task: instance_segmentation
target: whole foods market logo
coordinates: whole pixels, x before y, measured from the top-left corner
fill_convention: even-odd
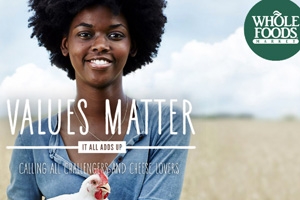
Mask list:
[[[263,0],[255,5],[250,11],[247,16],[245,21],[244,32],[246,40],[249,46],[253,51],[255,53],[263,58],[270,60],[283,60],[289,58],[294,55],[299,51],[300,21],[300,10],[298,6],[292,2],[288,0]]]
[[[252,16],[255,26],[255,35],[253,41],[254,44],[298,44],[299,42],[298,38],[297,29],[299,26],[299,21],[298,23],[299,16],[291,16],[291,19],[289,19],[289,16],[283,16],[281,15],[283,14],[276,10],[273,12],[273,16]]]

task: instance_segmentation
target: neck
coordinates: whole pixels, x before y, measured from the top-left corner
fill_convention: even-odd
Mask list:
[[[88,192],[87,188],[85,188],[81,187],[79,193],[77,193],[81,195],[79,198],[87,200],[96,200],[96,197],[95,199],[94,194],[92,194],[89,192]]]
[[[74,106],[73,108],[77,115],[72,115],[72,121],[75,125],[73,126],[74,132],[78,132],[81,125],[87,121],[89,126],[89,132],[94,134],[88,134],[91,135],[98,135],[96,139],[101,140],[106,140],[111,139],[111,136],[100,133],[105,133],[107,125],[105,116],[106,116],[106,100],[109,99],[110,110],[111,116],[115,116],[116,109],[118,105],[118,100],[121,99],[121,120],[125,122],[124,126],[126,126],[126,121],[127,105],[130,104],[130,99],[126,97],[123,91],[121,83],[104,88],[99,88],[93,87],[89,85],[77,83],[77,95],[75,99]],[[82,110],[79,111],[78,102],[80,99],[84,99],[86,103],[86,109],[84,104],[79,105]],[[67,113],[65,112],[65,124],[68,124],[67,119]],[[123,127],[122,130],[128,130]],[[83,115],[86,119],[84,121]],[[80,112],[83,112],[82,115]]]
[[[123,91],[122,86],[122,85],[118,87],[102,88],[96,88],[88,87],[82,88],[77,85],[77,95],[74,104],[77,105],[78,101],[81,99],[85,99],[87,103],[87,108],[84,109],[84,112],[87,117],[92,117],[101,118],[104,116],[105,112],[105,103],[108,98],[109,100],[111,110],[113,114],[115,110],[118,103],[119,98],[120,99],[122,103],[122,107],[126,105],[126,96]]]

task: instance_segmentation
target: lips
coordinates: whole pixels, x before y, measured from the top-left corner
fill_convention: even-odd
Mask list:
[[[111,63],[106,60],[90,60],[90,62],[95,64],[98,65],[104,65],[109,63]]]
[[[90,67],[91,65],[91,68],[101,70],[108,68],[112,64],[112,60],[104,57],[101,57],[97,58],[92,58],[85,61],[89,64]]]

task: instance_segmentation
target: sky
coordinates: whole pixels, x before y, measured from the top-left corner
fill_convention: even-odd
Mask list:
[[[168,21],[159,52],[153,63],[129,75],[124,78],[124,90],[130,97],[154,99],[160,98],[169,99],[178,99],[179,104],[184,99],[190,101],[193,107],[192,111],[193,115],[209,115],[219,113],[228,113],[235,114],[248,113],[260,118],[280,118],[287,115],[294,115],[300,117],[300,53],[285,61],[268,61],[258,56],[251,51],[245,40],[243,30],[244,21],[248,12],[258,1],[250,0],[246,1],[230,0],[225,2],[220,0],[203,1],[195,0],[169,0],[167,9],[165,11]],[[0,0],[0,22],[1,26],[0,49],[0,116],[6,116],[8,112],[7,100],[9,100],[13,111],[16,99],[20,99],[20,105],[19,112],[22,113],[22,107],[25,103],[25,99],[29,99],[33,114],[37,112],[38,107],[35,102],[40,99],[44,108],[48,103],[48,99],[52,99],[54,108],[57,103],[57,99],[61,99],[64,105],[67,100],[75,97],[75,83],[67,78],[66,73],[50,65],[47,51],[38,46],[36,39],[30,39],[31,30],[27,26],[27,19],[32,14],[28,13],[27,1],[6,1]],[[296,4],[300,5],[300,0],[294,0]]]

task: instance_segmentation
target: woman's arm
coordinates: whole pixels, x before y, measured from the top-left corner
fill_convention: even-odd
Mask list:
[[[149,161],[152,164],[149,168],[149,173],[146,175],[141,193],[138,200],[175,200],[180,198],[184,177],[185,168],[188,150],[171,148],[172,149],[162,149],[150,150]],[[163,117],[162,124],[162,133],[160,136],[156,131],[150,134],[154,134],[153,143],[150,145],[161,146],[189,146],[190,138],[190,132],[189,127],[186,135],[183,135],[183,119],[180,110],[177,110],[176,115],[174,115],[173,124],[172,130],[178,134],[176,135],[170,135],[170,118],[168,114],[168,110],[165,110],[166,116]]]
[[[29,173],[28,172],[24,173],[24,165],[29,165],[34,162],[32,153],[30,153],[30,150],[20,149],[15,149],[13,151],[9,168],[10,168],[11,175],[10,184],[7,189],[7,194],[8,200],[41,200],[42,196],[36,183],[36,181],[35,174]],[[15,146],[24,146],[21,135],[18,135],[18,136],[15,142]]]

